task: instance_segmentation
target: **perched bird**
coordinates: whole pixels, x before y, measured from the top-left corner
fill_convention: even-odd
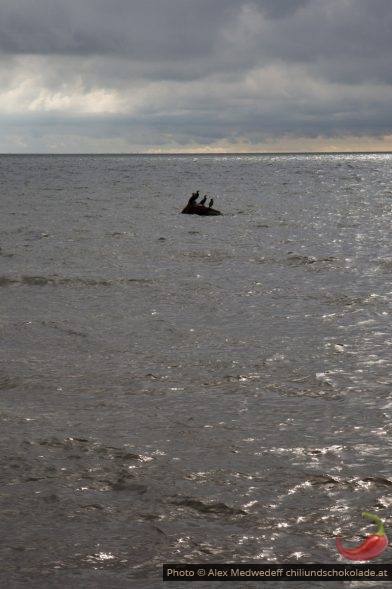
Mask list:
[[[209,208],[213,208],[212,207],[214,203],[214,201],[212,197],[209,202]]]
[[[194,192],[189,200],[188,204],[194,204],[198,198],[199,196],[199,190],[195,192]]]
[[[206,194],[200,202],[201,205],[204,205],[207,199],[207,195]]]

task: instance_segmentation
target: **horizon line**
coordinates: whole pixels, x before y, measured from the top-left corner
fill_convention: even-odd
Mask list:
[[[233,151],[227,152],[163,152],[77,152],[0,152],[0,156],[75,156],[164,156],[207,156],[256,155],[260,156],[265,155],[345,155],[356,154],[360,155],[379,154],[392,154],[392,150],[352,150],[347,151],[290,151],[242,152],[237,152]]]

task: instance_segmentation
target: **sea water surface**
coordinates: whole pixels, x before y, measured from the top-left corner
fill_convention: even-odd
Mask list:
[[[147,587],[162,583],[162,563],[344,563],[336,549],[336,535],[340,531],[344,545],[355,546],[376,529],[360,512],[378,513],[388,532],[392,527],[392,381],[391,362],[392,340],[392,154],[314,155],[148,156],[0,156],[0,354],[0,578],[2,587],[118,588]],[[223,216],[203,217],[180,214],[192,191],[213,197]],[[390,547],[374,563],[391,562]],[[260,584],[241,582],[233,586],[249,588]],[[197,585],[224,587],[220,582]]]

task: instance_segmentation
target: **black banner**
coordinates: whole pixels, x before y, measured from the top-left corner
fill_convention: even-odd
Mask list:
[[[163,581],[255,581],[315,581],[319,580],[327,581],[352,580],[359,581],[363,580],[370,581],[392,581],[392,564],[379,565],[373,564],[297,564],[242,564],[163,564]]]

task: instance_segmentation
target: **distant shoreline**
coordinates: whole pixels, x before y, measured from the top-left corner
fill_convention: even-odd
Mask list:
[[[307,152],[231,152],[227,153],[225,152],[207,153],[203,152],[187,153],[180,152],[152,153],[143,152],[137,153],[105,153],[101,152],[81,153],[52,153],[48,152],[26,153],[0,153],[0,157],[36,157],[40,156],[45,157],[133,157],[184,157],[188,158],[199,157],[227,157],[250,156],[317,156],[324,155],[328,156],[357,155],[392,155],[392,151],[325,151],[315,152],[311,151]]]

